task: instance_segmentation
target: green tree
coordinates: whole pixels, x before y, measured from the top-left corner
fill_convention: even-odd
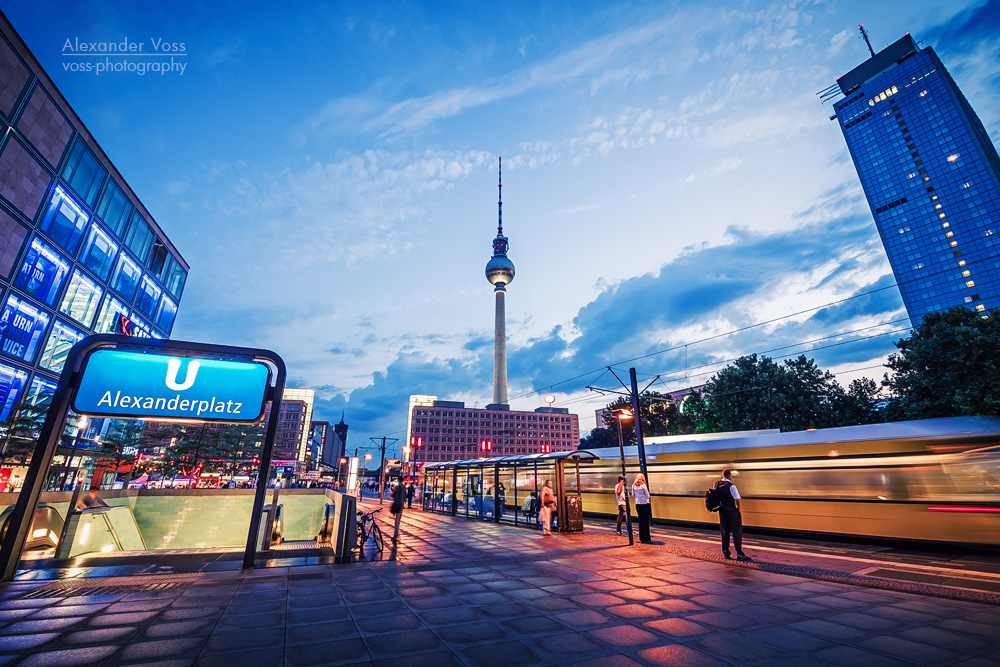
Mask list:
[[[580,449],[591,449],[613,447],[617,447],[618,444],[616,431],[600,426],[591,431],[589,435],[582,437],[580,443]]]
[[[646,391],[639,395],[639,408],[643,438],[671,434],[671,420],[677,417],[678,411],[667,395],[654,391]],[[605,427],[614,440],[614,445],[617,446],[617,424],[618,420],[616,416],[622,409],[633,410],[631,399],[626,396],[622,396],[606,406],[609,411],[604,414]],[[621,420],[623,441],[626,445],[635,442],[634,420]]]
[[[838,425],[834,407],[840,402],[844,392],[831,372],[818,368],[814,360],[801,355],[797,359],[784,361],[784,381],[778,390],[783,406],[779,427],[783,431],[793,431],[814,428],[825,428]]]
[[[768,357],[752,354],[738,359],[710,379],[701,392],[701,402],[691,404],[694,419],[703,432],[718,432],[778,428],[781,416],[786,407],[782,392],[785,382],[785,369]]]
[[[5,419],[0,422],[0,464],[7,462],[24,463],[28,462],[35,448],[47,411],[47,407],[34,405],[25,401],[21,401],[12,408]]]
[[[882,384],[890,393],[887,412],[891,419],[918,419],[957,416],[983,415],[1000,416],[1000,364],[998,360],[1000,345],[1000,319],[959,306],[945,311],[928,313],[908,337],[896,342],[898,353],[890,355],[887,365],[892,372],[886,374]]]
[[[767,356],[752,354],[740,358],[715,375],[700,392],[693,393],[685,402],[682,415],[686,417],[693,432],[714,432],[771,429],[790,431],[878,421],[876,390],[872,391],[873,381],[853,383],[851,393],[845,392],[831,373],[818,367],[814,361],[802,355],[779,364]]]
[[[882,400],[880,385],[871,379],[863,377],[853,380],[845,393],[834,402],[834,408],[836,425],[852,425],[880,423],[886,420],[882,408],[883,398]]]

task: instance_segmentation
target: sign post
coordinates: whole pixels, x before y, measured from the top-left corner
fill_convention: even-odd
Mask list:
[[[256,423],[263,417],[267,402],[271,400],[271,411],[258,473],[258,482],[249,526],[243,568],[253,567],[267,477],[285,379],[285,366],[279,355],[267,350],[167,340],[141,339],[102,333],[82,339],[70,350],[0,549],[0,580],[11,580],[16,573],[25,540],[70,408],[83,415],[98,417],[179,420],[201,423]]]

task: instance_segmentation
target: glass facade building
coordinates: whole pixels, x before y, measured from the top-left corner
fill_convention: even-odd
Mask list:
[[[997,254],[997,233],[1000,229],[1000,158],[984,126],[932,48],[919,49],[908,34],[837,80],[843,98],[834,103],[835,116],[841,127],[883,243],[911,323],[916,326],[926,313],[961,305],[983,312],[1000,307],[1000,259]]]
[[[171,333],[189,266],[138,199],[7,20],[0,13],[0,421],[25,397],[36,404],[51,396],[71,345],[90,333],[113,333],[126,317],[139,337],[166,338]]]

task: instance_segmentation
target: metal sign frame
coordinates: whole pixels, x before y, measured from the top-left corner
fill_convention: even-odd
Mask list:
[[[151,353],[183,357],[264,362],[271,367],[270,382],[265,392],[267,400],[272,402],[257,478],[252,514],[250,518],[243,564],[244,569],[253,568],[260,527],[259,517],[263,509],[270,465],[286,375],[285,365],[280,356],[269,350],[170,340],[142,339],[112,334],[99,334],[86,337],[75,344],[69,352],[32,457],[20,494],[14,508],[0,552],[0,580],[12,580],[19,564],[31,522],[53,459],[71,403],[82,376],[84,362],[91,352],[100,349],[144,350]]]

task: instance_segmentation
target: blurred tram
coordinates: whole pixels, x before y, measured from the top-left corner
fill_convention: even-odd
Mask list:
[[[648,438],[645,447],[654,520],[687,524],[718,524],[718,515],[705,510],[704,492],[719,479],[723,467],[734,470],[733,479],[744,499],[742,516],[745,526],[772,531],[1000,547],[1000,417],[956,417],[793,432],[762,431]],[[580,469],[584,512],[612,516],[617,515],[613,490],[621,470],[619,448],[588,449],[601,459]],[[639,471],[637,446],[625,447],[629,484]]]

